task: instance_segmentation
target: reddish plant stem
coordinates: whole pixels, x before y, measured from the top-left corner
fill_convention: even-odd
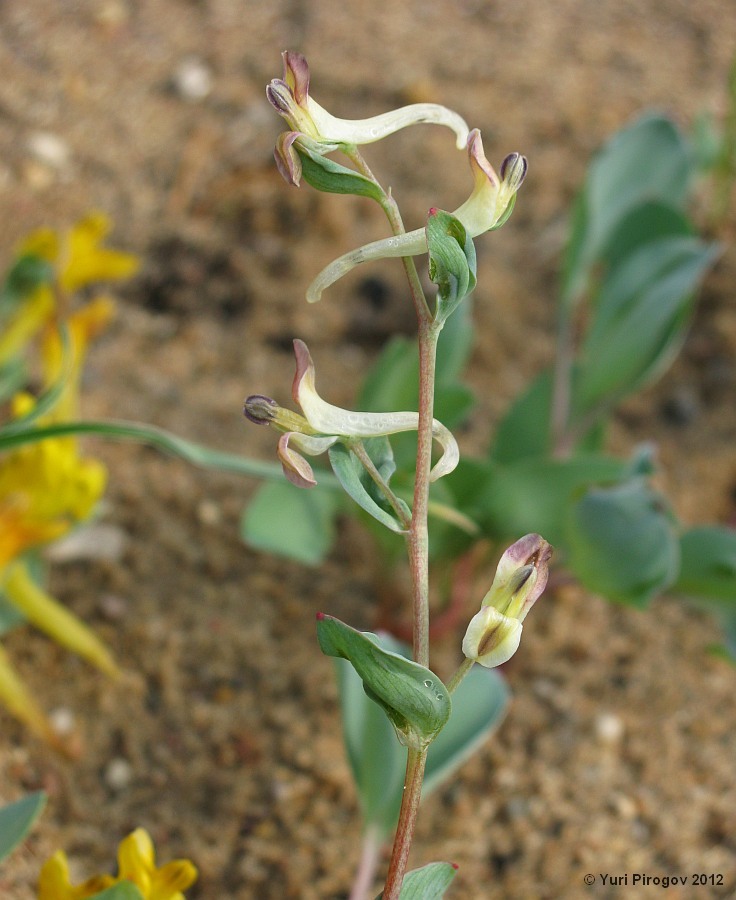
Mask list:
[[[409,562],[412,582],[413,616],[413,659],[425,667],[429,665],[429,583],[428,560],[428,507],[432,446],[432,431],[437,343],[440,331],[429,308],[413,258],[407,257],[402,259],[418,321],[419,371],[419,398],[416,472],[411,524],[407,538]],[[409,748],[403,796],[390,864],[383,896],[384,900],[398,900],[407,865],[419,807],[427,751]],[[399,209],[392,196],[381,188],[383,199],[381,203],[395,236],[405,232]],[[365,176],[378,183],[356,147],[348,155]]]
[[[389,869],[383,893],[383,900],[398,900],[407,866],[416,823],[426,760],[426,750],[421,751],[410,748],[408,752],[406,776],[401,808]]]

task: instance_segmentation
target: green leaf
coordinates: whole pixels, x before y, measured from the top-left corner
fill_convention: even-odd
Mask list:
[[[736,607],[736,529],[713,525],[695,527],[685,532],[680,539],[681,562],[679,576],[673,587],[673,591],[692,598]]]
[[[705,243],[693,238],[673,237],[651,242],[630,255],[623,264],[609,274],[601,288],[593,321],[582,347],[578,372],[576,405],[579,411],[589,411],[600,403],[611,404],[659,375],[670,363],[682,344],[693,305],[693,292],[719,251],[717,245]]]
[[[662,201],[647,201],[631,209],[611,235],[601,252],[601,256],[609,269],[615,269],[631,254],[647,243],[667,237],[695,237],[695,231],[692,223],[682,210],[677,209]]]
[[[5,281],[0,289],[0,319],[10,314],[15,307],[25,300],[39,287],[43,284],[50,284],[53,280],[53,268],[51,264],[42,258],[29,254],[20,257],[13,263],[6,276]]]
[[[581,197],[576,203],[571,232],[564,265],[563,304],[568,306],[574,303],[586,286],[591,266],[599,259],[604,247],[631,209],[646,201],[662,201],[676,208],[684,208],[692,170],[692,162],[685,139],[671,120],[656,114],[648,114],[615,135],[599,152],[590,165]]]
[[[450,696],[441,680],[430,670],[396,653],[383,649],[376,635],[360,632],[332,617],[320,614],[317,624],[318,641],[324,655],[348,659],[362,680],[367,695],[382,707],[394,727],[401,742],[415,749],[423,749],[437,736],[448,720],[451,710]]]
[[[516,463],[529,458],[543,457],[549,454],[551,448],[550,427],[552,388],[552,370],[545,370],[536,377],[529,386],[513,403],[504,416],[497,427],[490,453],[491,459],[499,463]]]
[[[523,460],[519,463],[505,466],[489,465],[485,483],[479,483],[477,502],[482,504],[484,518],[480,519],[481,524],[490,535],[498,539],[536,532],[544,535],[561,552],[567,544],[566,517],[571,506],[583,492],[592,485],[608,485],[620,481],[627,471],[626,462],[603,456],[591,455],[562,460],[544,458]],[[461,506],[472,518],[475,510],[466,510]]]
[[[94,900],[146,900],[138,887],[131,882],[126,880],[118,883],[98,893],[93,895]]]
[[[449,721],[429,748],[422,796],[426,796],[447,780],[466,760],[470,758],[500,725],[505,715],[510,698],[510,692],[502,675],[495,670],[474,666],[452,695],[452,711]]]
[[[343,735],[348,759],[359,798],[365,831],[376,828],[383,839],[396,827],[403,789],[407,752],[405,747],[395,740],[394,730],[381,706],[370,699],[364,690],[362,679],[348,660],[337,658],[335,662],[340,700]],[[406,656],[405,646],[390,636],[382,634],[379,638],[384,649]]]
[[[393,513],[377,502],[377,491],[374,492],[375,484],[360,461],[354,453],[342,444],[336,444],[328,450],[328,454],[334,473],[348,495],[364,510],[375,519],[392,531],[399,533],[406,531],[402,524]],[[387,482],[395,467],[388,438],[376,438],[373,447],[387,448],[388,452],[382,452],[378,465],[369,450],[370,442],[365,440],[364,444],[379,472]],[[401,500],[408,517],[411,512]]]
[[[0,590],[0,636],[12,630],[26,620],[24,615],[11,603],[7,599]]]
[[[435,318],[439,324],[444,323],[454,311],[462,300],[476,287],[476,254],[472,239],[461,222],[449,213],[436,209],[431,211],[425,228],[429,253],[429,277],[438,287]]]
[[[592,488],[570,510],[567,522],[568,566],[585,587],[610,599],[644,608],[652,598],[672,585],[677,577],[680,561],[679,544],[673,520],[661,497],[645,485],[640,478],[609,488]]]
[[[366,177],[314,151],[299,143],[294,143],[294,147],[298,152],[302,165],[302,174],[307,183],[319,191],[369,197],[380,203],[383,199],[381,190],[376,184]]]
[[[46,803],[46,795],[42,792],[35,792],[0,808],[0,861],[4,860],[26,837],[35,821],[40,815]]]
[[[320,565],[333,544],[335,536],[335,519],[342,500],[339,495],[319,487],[308,489],[300,489],[283,480],[262,485],[256,492],[243,514],[240,531],[241,537],[249,546],[293,559],[308,565]]]
[[[399,900],[441,900],[456,874],[456,867],[449,863],[441,862],[434,862],[409,872],[404,876],[400,893]],[[382,900],[383,892],[376,899]]]
[[[402,796],[406,763],[406,749],[395,740],[392,727],[382,709],[367,696],[363,689],[361,679],[352,665],[343,659],[336,659],[344,739],[348,758],[360,800],[365,830],[376,829],[381,836],[388,836],[396,826]],[[493,670],[474,667],[452,696],[452,711],[448,722],[429,747],[422,793],[423,799],[445,781],[470,757],[501,723],[509,700],[509,692],[503,677]],[[389,635],[380,634],[381,647],[408,659],[411,649]]]

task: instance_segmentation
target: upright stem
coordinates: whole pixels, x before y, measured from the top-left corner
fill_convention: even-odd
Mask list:
[[[408,280],[418,322],[419,372],[419,413],[416,469],[411,524],[407,537],[407,543],[412,585],[413,632],[413,659],[423,666],[429,666],[429,607],[428,528],[427,522],[432,448],[432,431],[437,343],[440,331],[429,308],[413,258],[407,257],[402,260]],[[418,812],[427,753],[426,749],[409,748],[403,796],[390,864],[383,895],[384,900],[398,900],[406,870]],[[405,232],[398,206],[392,196],[381,189],[383,196],[382,205],[395,236]],[[360,171],[377,184],[376,179],[356,148],[348,154]]]
[[[426,750],[420,751],[409,748],[404,791],[389,869],[383,892],[383,900],[398,900],[407,866],[416,823],[426,760]]]

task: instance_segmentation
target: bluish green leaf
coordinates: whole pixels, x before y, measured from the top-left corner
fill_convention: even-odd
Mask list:
[[[682,344],[693,305],[693,292],[718,253],[718,247],[692,238],[674,237],[649,243],[630,255],[606,280],[601,289],[593,321],[582,348],[577,381],[577,407],[586,412],[602,402],[609,405],[657,376],[671,361]]]
[[[686,141],[672,121],[660,115],[648,114],[616,134],[599,152],[590,165],[581,198],[577,202],[565,263],[565,274],[563,286],[563,304],[568,305],[574,303],[586,286],[591,266],[599,259],[604,247],[631,209],[646,201],[662,201],[676,208],[683,209],[692,173],[692,162]]]
[[[141,891],[136,885],[131,882],[126,880],[118,883],[98,893],[93,895],[93,900],[145,900]]]
[[[443,783],[468,759],[473,755],[500,725],[505,715],[510,698],[510,692],[502,675],[495,670],[474,666],[452,695],[452,711],[449,721],[431,745],[428,752],[423,789],[423,796],[427,795]]]
[[[0,590],[0,636],[12,630],[26,620],[24,616],[12,603],[11,604]]]
[[[328,454],[333,471],[348,495],[371,516],[392,531],[399,533],[406,530],[393,512],[378,503],[373,489],[375,485],[356,455],[344,445],[338,443],[329,449]],[[373,446],[382,448],[380,459],[372,459],[381,474],[387,482],[394,470],[394,462],[388,437],[373,440]],[[364,445],[370,456],[371,442],[365,440]],[[409,510],[404,503],[406,515],[409,515]]]
[[[375,635],[358,631],[333,617],[321,615],[317,624],[318,638],[323,654],[349,660],[362,680],[368,696],[381,706],[391,721],[401,742],[415,749],[423,749],[437,736],[448,720],[451,710],[450,696],[441,680],[430,670],[400,655],[383,649]]]
[[[381,203],[382,191],[376,184],[366,177],[318,153],[299,143],[294,143],[294,149],[298,152],[302,166],[302,175],[305,181],[318,191],[369,197]]]
[[[673,587],[673,591],[700,600],[736,607],[736,529],[713,525],[695,527],[685,532],[680,539],[681,564],[678,578]]]
[[[342,500],[339,494],[319,487],[308,489],[300,489],[283,480],[264,484],[257,490],[243,514],[240,531],[242,539],[252,547],[299,561],[308,565],[317,565],[321,563],[332,546],[335,536],[335,519]]]
[[[681,209],[675,208],[662,200],[646,201],[630,210],[610,236],[606,244],[601,251],[601,256],[609,270],[614,270],[631,254],[646,244],[668,237],[695,237],[694,225]]]
[[[340,658],[335,660],[338,682],[343,733],[348,758],[359,799],[365,830],[376,829],[386,838],[396,826],[402,795],[406,767],[407,749],[395,739],[394,730],[381,706],[370,699],[364,690],[362,679],[348,660]],[[382,634],[380,638],[381,646],[394,653],[407,656],[405,646],[390,636]]]
[[[449,863],[441,862],[434,862],[409,872],[404,876],[400,893],[399,900],[441,900],[456,874],[456,867]],[[382,900],[383,894],[382,892],[376,900]]]
[[[0,862],[6,858],[26,837],[35,821],[41,813],[46,803],[46,795],[42,792],[35,792],[0,808]]]
[[[472,239],[461,222],[449,213],[439,210],[432,210],[427,221],[426,231],[429,254],[429,277],[438,287],[435,316],[436,321],[441,324],[445,322],[465,297],[472,292],[476,284],[476,254]]]
[[[503,417],[497,427],[491,448],[490,456],[495,462],[513,464],[526,459],[543,457],[549,454],[551,447],[550,427],[552,388],[552,370],[545,370],[536,377],[529,386],[512,404]]]
[[[673,519],[661,497],[639,480],[608,488],[592,488],[571,507],[567,520],[568,566],[585,587],[612,600],[643,607],[655,596],[670,587],[676,580],[680,563],[679,543]]]
[[[406,749],[395,740],[392,727],[382,709],[367,696],[362,687],[361,677],[347,661],[340,659],[336,661],[344,737],[348,758],[358,793],[366,830],[373,828],[386,837],[395,829],[401,802],[406,764]],[[489,737],[501,723],[509,700],[509,691],[503,678],[497,671],[474,667],[452,695],[452,711],[448,722],[429,747],[422,793],[423,799],[448,779]],[[379,640],[383,648],[407,658],[410,652],[408,647],[390,636],[381,634]]]
[[[626,462],[608,457],[592,455],[559,460],[546,458],[525,460],[519,463],[506,466],[490,466],[487,480],[482,486],[482,495],[478,498],[485,510],[485,518],[480,521],[490,535],[498,539],[536,532],[542,534],[563,553],[567,542],[566,517],[570,508],[584,491],[592,485],[610,485],[620,480],[627,471]]]

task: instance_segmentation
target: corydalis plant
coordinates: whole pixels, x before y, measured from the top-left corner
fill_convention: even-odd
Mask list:
[[[472,238],[501,226],[508,219],[527,170],[527,160],[516,152],[505,157],[498,176],[486,159],[479,130],[469,130],[459,115],[436,104],[413,105],[365,120],[336,119],[310,97],[308,64],[300,54],[284,53],[284,79],[274,79],[267,87],[268,99],[291,128],[276,140],[275,163],[287,182],[298,187],[303,179],[319,190],[370,197],[382,206],[393,234],[340,257],[321,273],[306,292],[308,301],[318,300],[324,290],[362,261],[401,257],[418,321],[419,397],[417,412],[353,412],[329,404],[317,393],[313,360],[304,342],[295,339],[296,372],[291,393],[302,414],[284,408],[271,398],[255,393],[245,401],[246,418],[258,424],[269,424],[281,433],[277,452],[287,478],[298,487],[311,488],[318,480],[304,456],[326,453],[338,482],[359,505],[382,524],[405,535],[412,586],[413,636],[412,659],[407,659],[400,647],[320,613],[317,626],[319,645],[326,655],[347,661],[368,698],[382,709],[406,751],[406,770],[392,854],[382,898],[421,897],[427,900],[442,897],[456,870],[450,863],[434,863],[406,874],[425,770],[448,774],[496,724],[504,703],[483,707],[481,725],[468,732],[465,717],[452,719],[453,696],[467,708],[472,699],[470,671],[476,661],[489,669],[508,659],[519,646],[523,619],[545,587],[551,548],[538,534],[526,535],[503,555],[495,580],[463,641],[464,660],[446,685],[429,667],[429,627],[428,518],[430,484],[455,469],[460,458],[457,443],[448,429],[433,416],[437,342],[444,324],[476,284],[476,258]],[[466,148],[474,183],[470,197],[451,214],[431,207],[425,228],[406,233],[393,195],[383,189],[358,150],[358,145],[381,139],[403,127],[428,122],[450,127],[456,133],[458,148]],[[388,812],[366,817],[364,853],[350,900],[368,896],[378,858],[376,847],[393,822],[391,797]],[[390,481],[395,469],[390,437],[406,430],[417,432],[416,466],[411,506],[394,491]],[[434,304],[428,303],[413,259],[428,253],[429,275],[437,288]],[[432,465],[432,447],[435,440],[443,447],[440,459]],[[327,157],[337,150],[345,156],[350,168]],[[432,751],[448,733],[453,736],[433,758]],[[379,790],[392,794],[387,782]]]

